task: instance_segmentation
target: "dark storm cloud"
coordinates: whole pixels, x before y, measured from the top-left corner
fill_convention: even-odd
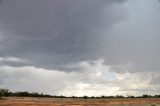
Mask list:
[[[138,1],[135,9],[133,5],[137,2],[135,1],[127,1],[128,8],[123,5],[125,0],[53,0],[7,0],[3,0],[0,5],[0,31],[3,33],[0,33],[0,57],[14,57],[19,58],[26,61],[22,63],[14,61],[5,61],[2,65],[6,64],[14,66],[24,66],[26,65],[39,67],[52,69],[75,70],[75,66],[66,67],[66,64],[73,65],[73,63],[77,63],[83,61],[90,61],[95,60],[100,58],[104,59],[105,63],[111,65],[115,65],[117,71],[120,70],[124,71],[125,67],[129,72],[142,71],[158,71],[160,68],[159,53],[160,55],[159,40],[159,17],[160,17],[158,8],[154,6],[157,1],[153,1],[147,0],[144,4],[144,0]],[[126,66],[131,63],[133,66]]]
[[[13,1],[8,0],[4,0],[0,6],[0,21],[4,33],[6,33],[1,44],[6,46],[1,48],[1,56],[12,56],[20,58],[29,61],[29,65],[33,65],[41,67],[49,68],[53,68],[58,67],[59,64],[63,64],[59,66],[61,66],[67,63],[79,62],[80,61],[93,60],[103,56],[98,52],[99,44],[103,38],[103,31],[106,30],[114,24],[122,20],[124,16],[123,11],[118,11],[122,9],[121,8],[120,3],[124,1],[124,0],[71,0],[11,0]]]
[[[17,91],[30,91],[32,92],[37,91],[50,93],[54,91],[60,95],[83,95],[83,91],[87,90],[85,94],[94,95],[98,92],[103,92],[97,96],[101,96],[105,92],[109,95],[118,94],[115,89],[146,89],[159,88],[160,52],[160,35],[160,12],[158,0],[81,0],[1,0],[0,5],[0,87],[2,85],[7,88]],[[118,95],[128,94],[132,94],[133,92],[122,92]],[[147,92],[141,92],[137,91],[137,94],[144,94]],[[77,92],[77,88],[81,90]],[[104,88],[104,91],[99,91]],[[95,88],[93,92],[91,90]]]

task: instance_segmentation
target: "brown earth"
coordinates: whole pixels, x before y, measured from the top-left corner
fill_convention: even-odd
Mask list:
[[[131,99],[127,98],[123,99],[87,99],[87,100],[76,98],[72,99],[68,98],[49,98],[51,99],[45,98],[17,98],[14,97],[10,98],[4,98],[0,100],[0,106],[160,106],[160,98],[155,98],[141,99],[143,98],[135,99]]]

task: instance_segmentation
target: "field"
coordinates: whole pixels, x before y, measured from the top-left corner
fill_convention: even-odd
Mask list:
[[[160,99],[158,98],[138,99],[124,98],[126,99],[85,99],[87,100],[76,98],[73,99],[69,98],[49,98],[51,99],[45,98],[15,98],[11,97],[13,98],[4,98],[0,100],[0,106],[160,106]]]

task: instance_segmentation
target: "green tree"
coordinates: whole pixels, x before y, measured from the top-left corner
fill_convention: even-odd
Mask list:
[[[0,98],[1,96],[2,98],[3,94],[0,90]]]
[[[146,94],[142,95],[142,98],[149,98],[150,96]]]
[[[106,98],[106,96],[102,95],[101,98]]]
[[[9,94],[9,90],[7,89],[0,89],[0,97],[4,96],[8,96]]]
[[[88,99],[88,96],[83,96],[83,99]]]

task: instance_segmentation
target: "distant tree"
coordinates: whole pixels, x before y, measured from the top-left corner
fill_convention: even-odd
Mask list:
[[[7,89],[0,89],[0,97],[5,96],[9,96],[9,90]]]
[[[114,96],[108,96],[105,98],[114,98]]]
[[[3,94],[0,90],[0,99],[3,95]]]
[[[106,96],[102,95],[101,98],[106,98]]]
[[[58,96],[61,98],[65,98],[65,96],[61,95],[62,96]]]
[[[152,96],[155,98],[160,98],[160,95],[156,95]]]
[[[131,95],[127,95],[127,98],[135,98],[135,96]]]
[[[125,98],[121,95],[117,95],[116,98]]]
[[[150,96],[146,94],[142,95],[142,98],[149,98]]]
[[[76,96],[72,96],[72,98],[76,98]]]
[[[91,98],[95,98],[93,95]]]
[[[88,99],[88,96],[83,96],[83,99]]]
[[[130,96],[130,98],[135,98],[135,96]]]

